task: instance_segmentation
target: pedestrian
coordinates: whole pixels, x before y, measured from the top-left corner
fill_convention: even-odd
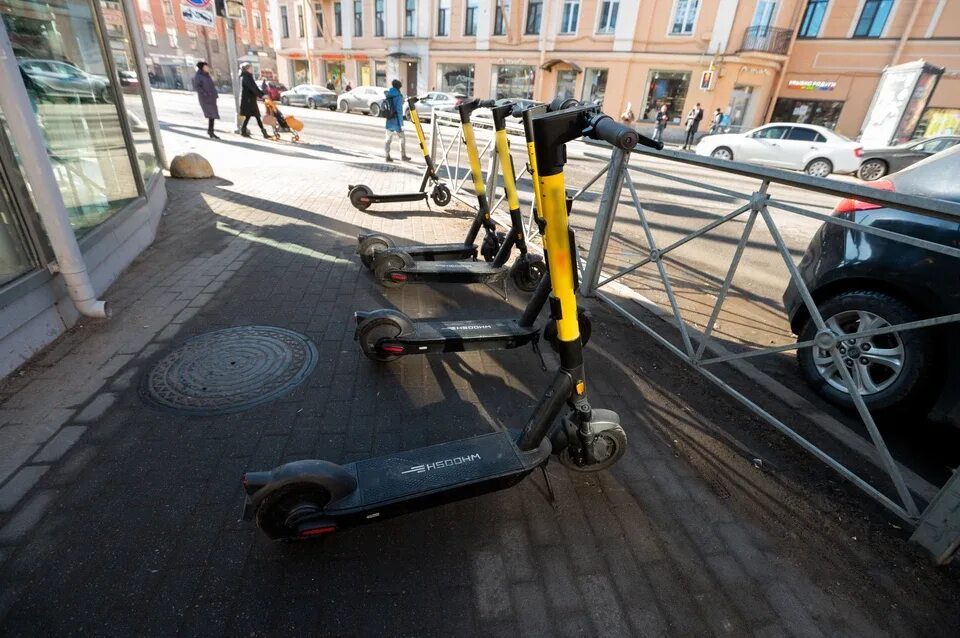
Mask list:
[[[403,129],[403,96],[400,91],[402,84],[397,78],[391,82],[392,86],[386,93],[386,98],[392,108],[392,116],[387,118],[385,125],[385,162],[392,162],[391,153],[392,140],[394,136],[399,137],[401,154],[402,160],[407,161],[411,159],[406,153],[405,148],[405,137]]]
[[[722,125],[723,119],[723,114],[720,108],[716,108],[712,120],[711,126],[709,130],[709,134],[713,134],[721,132]]]
[[[346,84],[344,88],[344,91],[347,92],[351,91],[353,88],[349,80],[346,80]]]
[[[655,117],[656,122],[653,137],[654,140],[662,142],[663,140],[663,133],[670,119],[667,106],[664,104],[658,110]]]
[[[700,122],[703,118],[703,110],[699,102],[689,112],[686,119],[686,135],[683,149],[686,150],[694,145],[694,141]]]
[[[253,77],[252,70],[252,65],[249,63],[244,63],[240,68],[241,93],[240,108],[240,115],[245,117],[241,127],[241,134],[245,137],[251,137],[247,127],[251,117],[255,119],[262,132],[264,138],[270,139],[270,136],[265,129],[261,119],[257,101],[264,95],[257,85]]]
[[[633,127],[636,117],[632,109],[632,103],[628,102],[625,109],[621,115],[620,118],[621,123],[629,127]]]
[[[326,87],[328,90],[335,91],[335,84],[331,81],[326,82]]]
[[[198,100],[204,116],[208,121],[207,135],[212,139],[221,139],[215,135],[214,128],[215,120],[219,119],[219,115],[217,103],[218,95],[214,82],[209,72],[209,66],[204,60],[197,63],[197,71],[193,78],[193,89],[197,92]]]

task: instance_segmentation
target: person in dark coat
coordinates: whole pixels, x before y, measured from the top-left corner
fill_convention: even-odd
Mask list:
[[[251,137],[247,127],[251,117],[255,119],[264,137],[270,140],[270,136],[265,129],[261,119],[257,101],[261,98],[264,94],[257,85],[254,79],[251,71],[252,65],[248,63],[241,66],[240,72],[241,86],[240,115],[245,117],[241,127],[241,134],[245,137]]]
[[[214,82],[209,73],[209,66],[204,60],[197,63],[197,72],[193,78],[193,88],[197,93],[199,102],[204,115],[208,121],[208,136],[212,139],[220,139],[215,135],[214,128],[215,120],[219,119],[219,115],[217,103],[218,95]]]
[[[683,149],[686,150],[695,145],[695,137],[700,123],[703,118],[704,112],[701,107],[700,103],[696,103],[695,107],[688,113],[686,121],[686,135]]]

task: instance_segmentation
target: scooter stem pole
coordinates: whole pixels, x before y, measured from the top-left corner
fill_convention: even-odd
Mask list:
[[[548,434],[556,418],[564,407],[573,389],[573,381],[569,373],[561,368],[556,372],[550,385],[540,399],[532,415],[521,432],[517,442],[518,448],[522,451],[529,451],[537,448],[541,442]]]

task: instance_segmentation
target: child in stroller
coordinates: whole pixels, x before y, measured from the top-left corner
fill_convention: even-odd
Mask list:
[[[281,132],[286,133],[292,133],[292,142],[298,142],[300,138],[299,133],[303,128],[303,123],[293,116],[285,116],[280,110],[272,99],[268,97],[264,97],[264,103],[266,115],[263,119],[265,124],[273,127],[274,139],[279,140]]]

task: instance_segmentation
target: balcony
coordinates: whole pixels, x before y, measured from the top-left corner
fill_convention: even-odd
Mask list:
[[[786,55],[788,50],[793,31],[787,29],[764,26],[751,26],[745,30],[742,43],[738,52],[757,52],[778,55]]]

